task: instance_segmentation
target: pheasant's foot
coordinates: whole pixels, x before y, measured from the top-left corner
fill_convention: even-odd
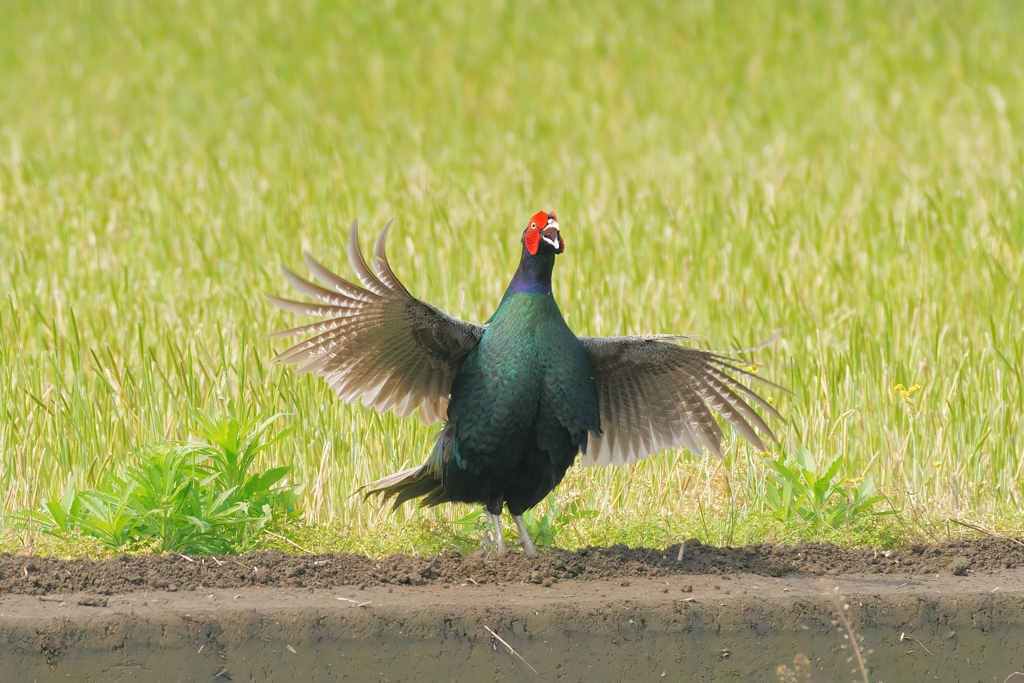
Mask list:
[[[505,554],[507,549],[501,533],[500,520],[500,515],[491,514],[490,516],[494,528],[497,547],[497,553],[499,556]]]
[[[534,557],[538,555],[537,550],[527,529],[524,521],[521,515],[516,515],[514,518],[525,552],[526,556]]]

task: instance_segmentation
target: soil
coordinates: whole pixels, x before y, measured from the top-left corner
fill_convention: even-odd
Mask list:
[[[380,560],[348,555],[298,556],[260,552],[240,557],[129,556],[95,561],[0,555],[0,668],[3,680],[262,681],[520,680],[525,681],[725,681],[822,682],[863,680],[850,637],[861,643],[869,681],[1003,681],[1024,669],[1024,546],[1002,538],[917,547],[888,554],[816,544],[781,547],[714,548],[688,542],[681,562],[678,545],[665,549],[590,548],[579,552],[552,551],[539,558],[443,555],[429,559],[397,555]]]
[[[696,574],[749,574],[777,577],[792,573],[819,575],[852,574],[965,574],[1024,567],[1024,544],[1011,539],[959,540],[939,545],[919,545],[905,550],[881,552],[862,548],[841,548],[829,544],[803,543],[793,546],[754,545],[740,548],[720,548],[702,545],[695,539],[686,542],[682,560],[678,560],[680,545],[661,550],[615,546],[608,548],[588,548],[575,552],[554,550],[532,559],[517,551],[501,557],[480,553],[466,557],[454,551],[429,558],[396,554],[380,560],[350,554],[292,555],[276,552],[258,552],[236,557],[189,557],[173,553],[156,556],[128,556],[102,560],[64,560],[0,553],[0,592],[39,595],[81,591],[109,595],[148,589],[183,590],[261,586],[328,588],[343,586],[419,585],[473,582],[477,584],[526,582],[539,584],[600,579],[654,578]]]

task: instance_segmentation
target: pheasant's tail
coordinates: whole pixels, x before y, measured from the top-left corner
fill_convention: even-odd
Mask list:
[[[406,469],[382,478],[366,486],[364,498],[374,495],[380,495],[385,502],[394,497],[393,509],[396,509],[405,502],[417,498],[422,498],[421,506],[428,507],[450,501],[443,484],[441,463],[444,457],[444,453],[450,446],[453,429],[446,427],[426,462],[420,466]]]
[[[425,465],[407,469],[380,479],[370,484],[366,488],[364,498],[374,495],[380,495],[385,502],[394,498],[393,508],[396,509],[406,501],[427,496],[420,504],[427,507],[447,501],[441,478],[435,475],[429,465]]]

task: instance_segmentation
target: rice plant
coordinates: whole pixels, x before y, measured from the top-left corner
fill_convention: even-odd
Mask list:
[[[15,3],[5,8],[0,37],[0,516],[66,499],[69,490],[92,490],[111,544],[123,539],[117,481],[127,485],[144,444],[198,438],[193,411],[228,413],[233,404],[295,414],[293,434],[254,455],[255,471],[286,467],[299,482],[302,520],[344,530],[344,538],[378,549],[373,532],[406,539],[424,524],[446,529],[473,511],[464,507],[388,512],[354,494],[361,485],[424,458],[436,429],[337,402],[323,383],[270,365],[279,345],[264,335],[294,321],[261,300],[263,292],[283,292],[278,263],[298,267],[303,244],[344,273],[344,228],[359,217],[366,233],[395,216],[390,260],[413,293],[460,317],[482,322],[493,311],[514,267],[524,220],[540,207],[557,210],[568,247],[555,272],[556,297],[577,334],[693,333],[714,349],[745,348],[782,329],[780,343],[743,359],[794,393],[772,396],[790,424],[767,457],[732,443],[723,462],[670,451],[629,468],[570,471],[556,504],[599,513],[574,524],[584,538],[610,542],[692,530],[721,542],[777,537],[757,520],[771,513],[772,463],[806,453],[816,473],[840,460],[837,476],[863,476],[910,518],[955,515],[1005,527],[1022,506],[1024,454],[1024,186],[1024,8],[1017,2],[685,3],[521,3],[185,2],[172,5]]]

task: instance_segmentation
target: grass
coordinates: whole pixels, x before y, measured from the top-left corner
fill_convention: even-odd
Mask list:
[[[773,397],[790,422],[771,456],[731,441],[725,463],[669,451],[630,468],[574,470],[558,492],[559,504],[599,511],[567,536],[581,542],[659,542],[692,533],[710,541],[783,540],[825,532],[764,522],[770,459],[806,450],[820,466],[841,455],[843,477],[866,477],[903,512],[865,534],[937,535],[942,517],[966,517],[1000,529],[1018,525],[1024,491],[1024,285],[1024,43],[1024,7],[1007,2],[839,3],[377,3],[10,3],[0,27],[0,403],[0,510],[4,515],[60,498],[69,480],[87,488],[127,470],[144,444],[196,434],[195,411],[292,412],[295,434],[260,455],[260,467],[291,466],[309,528],[295,530],[294,542],[379,551],[433,549],[472,508],[385,511],[355,495],[358,486],[424,458],[437,429],[337,403],[320,381],[269,364],[281,344],[264,336],[295,321],[263,301],[261,293],[286,291],[277,263],[298,267],[303,243],[344,273],[344,231],[356,216],[369,234],[395,216],[391,261],[412,292],[455,315],[482,322],[494,309],[514,267],[523,223],[540,207],[557,210],[568,246],[555,271],[556,297],[577,334],[700,333],[713,349],[742,348],[782,330],[782,342],[751,357],[765,375],[795,391]],[[838,540],[864,540],[848,527]]]

